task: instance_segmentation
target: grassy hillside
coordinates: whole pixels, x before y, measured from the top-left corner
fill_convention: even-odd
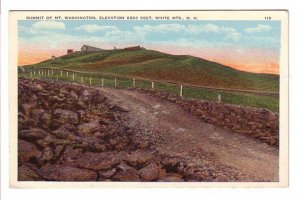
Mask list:
[[[150,50],[127,51],[121,50],[109,50],[101,52],[87,53],[76,52],[72,54],[62,56],[53,61],[49,60],[30,66],[31,67],[50,67],[74,69],[78,70],[95,71],[106,73],[120,74],[130,76],[136,76],[150,79],[165,80],[190,84],[239,89],[243,89],[256,90],[268,92],[278,92],[279,88],[279,76],[267,74],[257,74],[240,71],[218,63],[195,57],[183,55],[183,56],[172,55]]]

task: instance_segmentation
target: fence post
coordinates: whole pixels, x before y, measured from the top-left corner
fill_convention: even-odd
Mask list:
[[[154,89],[154,82],[152,82],[152,89]]]
[[[68,76],[68,70],[67,72],[67,78]]]
[[[30,77],[32,77],[32,70],[30,73]]]
[[[217,103],[221,103],[221,94],[218,94],[217,101]]]
[[[74,82],[75,77],[73,72],[73,74],[72,78]]]
[[[58,75],[56,75],[56,79],[58,82]]]
[[[101,81],[101,85],[103,88],[104,84],[104,79],[102,77]]]
[[[35,71],[34,69],[33,75],[35,76]]]
[[[133,87],[135,87],[135,78],[133,78]]]
[[[52,70],[52,76],[54,73],[52,68]]]
[[[184,96],[183,95],[183,87],[184,86],[180,85],[180,97]]]
[[[81,77],[81,83],[83,83],[83,77]]]
[[[45,75],[43,73],[44,71],[42,69],[42,75]]]
[[[40,75],[40,70],[38,70],[38,74]]]
[[[90,85],[92,85],[92,78],[88,79],[90,80]]]
[[[50,71],[48,69],[48,77],[50,75]]]
[[[117,80],[115,76],[115,88],[117,85]]]
[[[61,77],[63,74],[62,69],[61,71]]]

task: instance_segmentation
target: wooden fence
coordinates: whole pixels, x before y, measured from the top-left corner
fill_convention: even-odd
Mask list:
[[[172,92],[175,93],[181,97],[185,96],[185,90],[192,88],[202,90],[200,89],[210,90],[214,91],[215,96],[214,97],[215,101],[221,103],[222,101],[222,95],[218,91],[222,93],[235,93],[252,94],[262,96],[278,96],[278,93],[257,91],[249,90],[229,89],[225,88],[219,88],[197,85],[185,84],[169,81],[154,80],[138,77],[131,77],[129,76],[112,74],[96,72],[86,72],[74,70],[66,69],[44,68],[40,68],[32,69],[34,68],[25,70],[24,74],[30,74],[30,77],[38,77],[36,76],[59,80],[60,79],[73,82],[77,82],[90,85],[105,87],[127,87],[142,88],[162,90],[166,90],[166,88],[172,86]],[[142,81],[144,85],[140,85]],[[162,89],[162,85],[166,87]]]

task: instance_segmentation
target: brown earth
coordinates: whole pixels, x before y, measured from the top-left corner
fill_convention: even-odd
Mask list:
[[[259,141],[204,122],[198,117],[185,110],[179,105],[162,98],[156,97],[152,94],[138,91],[88,87],[83,85],[60,82],[46,81],[20,78],[18,85],[18,168],[18,179],[22,181],[178,181],[278,181],[278,148]]]
[[[129,108],[131,117],[131,126],[135,126],[135,123],[141,123],[150,129],[160,129],[157,135],[153,135],[150,137],[158,137],[162,140],[157,140],[156,147],[161,152],[174,153],[178,154],[196,163],[200,160],[195,155],[200,154],[209,160],[210,158],[217,164],[233,167],[238,171],[250,175],[260,181],[278,181],[279,159],[278,161],[279,154],[278,149],[256,140],[240,134],[211,125],[202,121],[197,117],[192,115],[179,106],[166,100],[156,97],[146,93],[142,93],[135,90],[121,90],[101,88],[100,91],[112,101],[119,105],[125,106]],[[205,158],[199,162],[206,162]]]

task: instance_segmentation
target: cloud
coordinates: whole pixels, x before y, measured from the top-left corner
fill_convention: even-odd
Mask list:
[[[106,32],[106,33],[102,39],[107,42],[136,42],[140,40],[141,39],[139,35],[134,32],[129,31],[113,30],[114,31],[110,31]]]
[[[253,33],[257,33],[269,31],[273,28],[271,26],[267,25],[258,24],[256,27],[252,27],[248,28],[245,29],[245,32],[249,34]]]
[[[228,34],[227,34],[225,38],[225,39],[235,41],[236,42],[240,40],[241,38],[241,34],[237,32],[232,32]]]
[[[177,24],[162,24],[154,26],[148,25],[146,25],[139,27],[138,26],[134,27],[134,29],[138,34],[145,35],[149,33],[153,33],[154,32],[159,33],[176,32],[185,31],[185,25]]]
[[[194,35],[206,33],[211,33],[218,34],[223,33],[225,34],[236,33],[232,35],[235,35],[237,38],[237,33],[235,29],[230,27],[220,26],[210,23],[203,25],[198,25],[190,24],[188,25],[176,24],[172,23],[174,24],[162,24],[153,26],[149,25],[139,26],[135,26],[134,29],[136,33],[142,36],[153,33],[163,33],[173,32],[185,34]]]
[[[65,24],[63,22],[51,21],[37,21],[39,22],[35,22],[32,26],[33,29],[36,30],[64,30],[65,28]]]
[[[208,33],[217,33],[215,34],[224,33],[228,33],[235,32],[237,31],[233,28],[223,26],[219,26],[214,24],[208,23],[210,24],[200,25],[187,25],[186,30],[189,34],[193,34]]]
[[[115,31],[120,30],[115,26],[102,26],[94,24],[86,24],[88,25],[83,25],[76,28],[74,29],[77,30],[81,30],[91,33],[101,31],[105,31],[103,32],[110,31]]]
[[[212,24],[208,24],[204,25],[204,26],[200,28],[200,31],[208,33],[220,33],[221,29],[219,26]]]
[[[236,32],[236,29],[228,27],[222,26],[221,29],[221,31],[225,33],[229,33]]]

